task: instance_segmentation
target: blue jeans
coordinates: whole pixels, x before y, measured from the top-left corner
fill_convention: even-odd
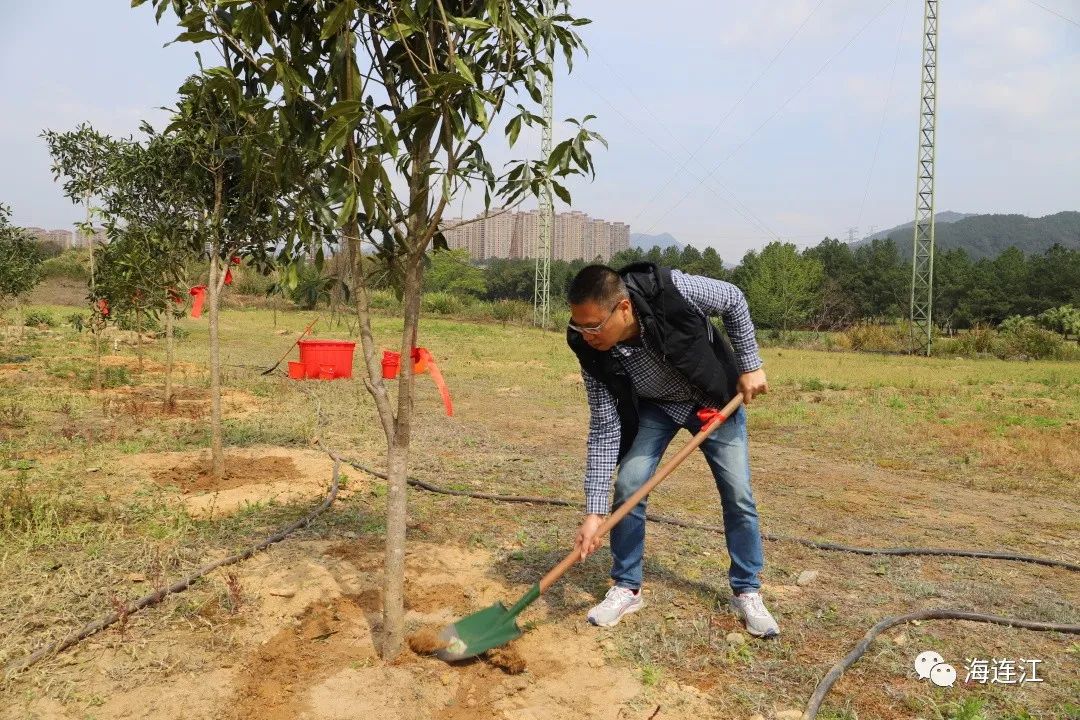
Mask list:
[[[725,537],[730,560],[729,584],[734,594],[758,590],[760,586],[759,574],[763,566],[763,549],[756,506],[752,497],[745,409],[740,406],[737,412],[717,429],[700,447],[713,474],[721,499]],[[653,475],[665,451],[681,426],[655,404],[642,400],[639,409],[639,429],[631,448],[620,463],[615,484],[613,505],[616,509]],[[617,586],[633,589],[641,587],[646,519],[647,497],[611,530],[612,577]],[[694,415],[684,427],[694,434],[700,430],[701,422]]]

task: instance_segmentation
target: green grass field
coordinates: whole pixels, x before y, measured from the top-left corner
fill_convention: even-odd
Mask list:
[[[750,409],[755,494],[766,533],[873,546],[923,546],[998,549],[1078,562],[1080,555],[1077,479],[1080,475],[1080,363],[945,359],[765,348],[770,391]],[[66,326],[25,330],[22,341],[6,326],[0,358],[0,608],[0,663],[8,662],[145,590],[144,578],[169,578],[261,537],[319,499],[318,481],[301,487],[300,496],[250,496],[228,512],[194,513],[186,491],[161,480],[159,457],[184,471],[207,444],[206,320],[185,319],[177,356],[181,403],[171,412],[160,407],[162,343],[151,344],[142,371],[130,346],[108,344],[104,392],[89,390],[93,359],[89,337]],[[649,529],[646,610],[597,641],[596,660],[638,688],[623,717],[646,717],[659,704],[662,717],[746,717],[802,707],[817,681],[877,619],[921,607],[950,607],[1065,623],[1080,617],[1077,577],[1065,570],[1009,562],[931,557],[892,558],[820,552],[787,541],[766,544],[765,594],[785,633],[778,642],[738,644],[725,639],[740,626],[725,610],[727,555],[722,535],[658,525]],[[447,418],[431,379],[419,377],[411,474],[451,488],[580,499],[587,411],[576,364],[560,333],[519,326],[424,318],[419,342],[433,352],[454,396],[455,416]],[[829,718],[1080,718],[1076,636],[1030,632],[972,623],[930,622],[887,632],[825,701]],[[191,676],[212,665],[247,671],[257,629],[270,622],[253,590],[245,597],[221,574],[130,619],[123,635],[108,631],[6,683],[2,704],[25,714],[53,706],[73,717],[113,717],[117,688]],[[222,315],[226,444],[236,453],[292,452],[300,472],[319,455],[312,438],[378,469],[385,447],[370,398],[360,381],[293,382],[280,373],[261,376],[316,314],[236,309]],[[579,512],[412,493],[409,542],[475,553],[488,581],[515,588],[530,583],[569,549]],[[385,487],[377,479],[347,469],[345,498],[291,542],[379,542]],[[1043,684],[933,686],[914,677],[910,662],[923,649],[935,649],[960,669],[965,657],[1040,658]],[[584,632],[583,613],[606,588],[607,554],[601,552],[571,572],[533,619],[536,634]],[[703,463],[695,456],[656,492],[650,508],[685,519],[719,524],[719,506]],[[379,315],[374,330],[383,347],[396,349],[401,321]],[[154,647],[165,636],[187,661],[166,672]],[[351,338],[351,329],[324,316],[315,329],[319,337]],[[499,679],[470,711],[479,714],[503,687]],[[533,664],[527,677],[542,687],[545,665]],[[63,306],[38,306],[60,320],[74,310]],[[794,581],[804,570],[818,570],[817,579],[802,587]],[[418,662],[416,682],[440,682]]]

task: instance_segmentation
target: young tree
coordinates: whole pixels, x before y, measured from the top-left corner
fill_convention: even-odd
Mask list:
[[[748,304],[756,322],[768,327],[779,328],[786,332],[791,327],[808,319],[818,306],[823,275],[821,264],[815,259],[801,257],[794,244],[775,241],[768,245],[758,254],[745,288]]]
[[[190,242],[197,253],[209,255],[209,274],[206,283],[208,313],[211,389],[211,473],[217,479],[224,475],[224,463],[221,415],[220,328],[220,299],[230,263],[241,258],[259,267],[268,268],[283,236],[282,207],[288,199],[287,173],[282,171],[278,156],[289,149],[264,95],[247,92],[230,67],[215,67],[189,78],[180,88],[181,97],[166,133],[176,142],[183,157],[181,181],[191,211]]]
[[[115,139],[94,130],[89,124],[84,123],[77,126],[75,130],[62,133],[46,130],[41,135],[45,140],[53,160],[52,171],[55,179],[66,177],[63,187],[65,195],[74,203],[84,205],[86,216],[81,228],[85,235],[90,254],[91,274],[94,266],[95,235],[91,222],[93,216],[91,201],[98,196],[106,182],[107,169],[116,145]]]
[[[868,244],[859,247],[852,252],[856,267],[856,285],[861,302],[860,313],[865,318],[888,318],[903,317],[907,315],[910,302],[911,282],[911,264],[901,262],[895,242],[891,239],[874,239]]]
[[[91,223],[93,212],[91,201],[99,196],[107,181],[107,169],[117,147],[117,140],[98,132],[86,123],[78,125],[75,130],[61,133],[49,130],[42,133],[53,161],[52,168],[54,179],[65,178],[63,185],[64,194],[75,204],[84,203],[86,218],[79,228],[85,233],[89,252],[91,295],[94,295],[95,255],[95,234]],[[104,327],[104,316],[99,308],[94,308],[90,328],[94,339],[95,357],[94,388],[101,389],[101,331]]]
[[[817,311],[811,321],[814,329],[845,327],[858,318],[859,303],[856,265],[850,246],[840,240],[826,237],[816,246],[806,249],[803,253],[804,258],[816,260],[822,265],[823,275],[820,304]]]
[[[536,109],[542,100],[539,80],[552,72],[547,60],[560,48],[569,63],[581,44],[572,27],[586,23],[562,12],[548,17],[544,0],[490,0],[464,3],[457,0],[281,0],[271,3],[242,0],[225,5],[209,0],[152,0],[157,7],[171,6],[185,30],[177,39],[212,43],[239,55],[235,74],[260,85],[265,95],[280,98],[279,111],[293,134],[291,147],[317,152],[327,160],[329,196],[314,201],[319,222],[330,217],[352,262],[351,282],[368,376],[366,381],[387,439],[388,502],[382,655],[396,657],[403,642],[403,596],[406,495],[414,381],[411,363],[403,362],[395,405],[381,376],[379,349],[372,334],[362,241],[400,260],[404,323],[400,348],[406,359],[416,345],[425,254],[431,245],[445,245],[439,230],[444,210],[454,194],[479,184],[489,207],[494,194],[505,207],[549,184],[565,203],[571,199],[556,177],[594,172],[587,144],[598,137],[580,124],[576,136],[558,144],[548,158],[512,163],[507,173],[498,177],[485,157],[482,142],[500,112],[510,115],[504,130],[512,146],[523,126],[543,122],[524,102]]]
[[[43,254],[34,237],[23,229],[10,224],[9,220],[11,213],[11,208],[0,202],[0,303],[8,298],[13,298],[18,332],[21,338],[23,321],[18,297],[34,288],[41,279],[40,264],[43,258]]]
[[[487,291],[483,269],[470,264],[468,251],[464,249],[442,250],[432,253],[430,265],[424,275],[424,289],[430,291],[445,292],[459,295],[480,297]]]
[[[108,318],[114,322],[124,324],[136,332],[136,350],[140,371],[143,367],[142,337],[146,322],[167,309],[161,290],[162,277],[171,269],[164,263],[153,238],[138,228],[117,227],[109,232],[110,241],[101,248],[94,272],[94,283],[90,298],[98,308],[108,308]]]
[[[724,268],[723,262],[715,248],[709,246],[703,252],[699,265],[697,269],[699,274],[717,279],[727,280],[730,273]]]
[[[145,141],[118,143],[106,173],[106,181],[102,196],[106,230],[111,240],[101,254],[95,295],[106,299],[117,312],[134,311],[141,332],[141,319],[163,317],[165,322],[166,364],[164,377],[163,402],[167,408],[171,404],[175,322],[180,289],[185,283],[186,262],[195,256],[191,245],[193,208],[184,179],[187,153],[178,138],[157,133],[144,123]]]

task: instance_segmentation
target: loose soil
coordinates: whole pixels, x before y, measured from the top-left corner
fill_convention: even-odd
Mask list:
[[[125,477],[137,486],[138,481],[151,481],[160,486],[176,488],[179,492],[178,500],[193,517],[201,518],[231,514],[254,503],[282,503],[313,499],[325,494],[332,478],[333,464],[326,454],[316,450],[256,446],[248,448],[228,448],[225,454],[225,476],[220,479],[213,478],[210,469],[210,456],[208,451],[147,453],[122,459],[121,464],[111,475]],[[346,498],[353,489],[348,488],[340,490],[340,497]],[[363,487],[359,481],[353,487]]]
[[[542,599],[526,613],[539,626],[494,656],[451,665],[407,650],[390,664],[378,659],[376,639],[381,619],[370,600],[377,595],[380,575],[369,570],[381,564],[382,547],[367,540],[346,542],[304,541],[273,549],[234,570],[245,601],[236,616],[213,615],[221,622],[213,628],[195,626],[185,635],[174,633],[129,638],[121,643],[108,631],[88,640],[54,667],[52,681],[69,683],[74,694],[65,699],[46,696],[0,711],[0,717],[64,720],[86,717],[76,697],[95,696],[94,717],[157,720],[164,718],[227,718],[231,720],[342,720],[360,718],[394,720],[487,718],[565,720],[637,717],[643,686],[631,666],[606,660],[600,634],[578,622],[546,623],[548,609]],[[455,619],[455,612],[419,601],[452,590],[470,595],[468,613],[487,607],[493,597],[512,598],[525,588],[504,586],[487,575],[493,559],[485,552],[416,543],[406,555],[410,580],[408,622],[412,628],[439,627]],[[138,662],[159,652],[163,645],[190,660],[158,675]],[[672,705],[699,702],[690,694],[677,690]]]

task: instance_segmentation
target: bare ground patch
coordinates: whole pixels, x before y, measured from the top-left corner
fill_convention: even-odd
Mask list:
[[[567,720],[636,717],[646,704],[637,672],[624,663],[607,660],[598,634],[576,624],[547,622],[548,608],[542,600],[525,617],[538,623],[514,647],[528,671],[515,675],[483,659],[452,665],[407,651],[390,664],[378,659],[375,642],[381,618],[371,603],[382,577],[369,569],[381,564],[382,547],[363,540],[352,542],[301,541],[261,555],[235,570],[244,602],[235,616],[214,615],[185,633],[132,628],[123,642],[108,633],[90,639],[67,657],[61,657],[17,680],[4,717],[83,718],[89,709],[98,718],[228,718],[236,720],[383,718],[391,720],[488,718]],[[406,616],[410,627],[439,624],[485,607],[493,597],[511,598],[522,590],[490,577],[491,558],[487,553],[448,546],[413,543],[407,560],[412,608]],[[708,709],[695,695],[678,689],[664,701],[665,706]],[[461,609],[439,606],[432,599],[469,588],[475,591]],[[171,668],[145,662],[163,655],[174,660]],[[671,717],[713,717],[706,712],[683,713]]]
[[[225,454],[226,473],[222,479],[216,479],[211,475],[209,451],[146,453],[121,459],[115,473],[127,477],[148,480],[162,486],[175,487],[179,492],[179,501],[194,518],[232,513],[250,504],[274,502],[281,503],[314,498],[325,493],[331,477],[333,464],[326,454],[317,450],[255,446],[247,448],[228,448]],[[351,490],[344,489],[341,497],[346,497]]]

